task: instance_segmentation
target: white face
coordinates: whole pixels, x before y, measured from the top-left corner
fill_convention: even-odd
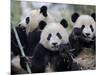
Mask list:
[[[27,26],[27,33],[30,32],[31,32],[36,28],[37,28],[40,21],[45,19],[45,18],[41,13],[40,15],[40,10],[33,10],[29,15],[29,20],[30,18],[29,24]]]
[[[92,40],[92,39],[95,35],[96,28],[94,27],[96,27],[96,23],[92,17],[87,15],[81,15],[77,20],[75,23],[75,26],[74,27],[82,28],[82,33],[84,37],[85,40]]]
[[[65,44],[68,43],[68,34],[65,28],[61,25],[59,24],[61,23],[51,23],[47,25],[44,29],[41,34],[41,38],[40,42],[44,47],[53,51],[54,51],[58,50],[58,46],[61,44]]]
[[[27,24],[28,28],[27,26],[27,32],[31,32],[36,28],[38,27],[40,21],[45,21],[47,23],[54,22],[55,19],[54,18],[51,14],[47,12],[48,16],[46,17],[42,15],[44,14],[40,13],[40,10],[34,10],[29,14],[30,20],[30,21],[28,25]]]

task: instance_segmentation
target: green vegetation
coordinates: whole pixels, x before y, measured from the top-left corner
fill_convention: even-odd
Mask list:
[[[52,14],[56,14],[54,13],[59,12],[61,17],[65,18],[68,22],[69,26],[68,30],[69,28],[69,31],[72,27],[72,23],[73,24],[71,21],[71,15],[75,12],[77,12],[81,14],[89,14],[89,15],[94,12],[96,11],[96,6],[86,5],[79,5],[65,4],[50,3],[49,4],[51,5],[47,5],[49,9],[49,10],[53,11],[54,10],[58,10]],[[14,25],[18,25],[18,23],[19,23],[21,18],[23,14],[22,15],[22,10],[20,9],[22,9],[21,5],[21,1],[13,0],[11,0],[11,21],[12,21],[16,24]],[[34,9],[36,9],[39,4],[39,2],[37,2],[26,1],[27,5],[32,9],[36,8]],[[38,5],[36,7],[36,2]],[[41,7],[41,2],[40,5]],[[46,4],[45,2],[44,4]],[[53,8],[55,9],[52,9]]]

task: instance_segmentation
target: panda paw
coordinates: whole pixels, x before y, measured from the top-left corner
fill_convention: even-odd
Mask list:
[[[82,33],[82,29],[80,28],[74,28],[73,33],[74,31],[74,37],[78,37],[77,38],[81,37]]]
[[[71,55],[69,56],[73,55],[71,53],[71,46],[68,42],[68,44],[61,44],[59,47],[59,52],[61,56],[66,57],[68,57],[65,55]]]
[[[30,56],[21,56],[21,58],[22,62],[31,64],[32,62],[32,58],[34,57]]]

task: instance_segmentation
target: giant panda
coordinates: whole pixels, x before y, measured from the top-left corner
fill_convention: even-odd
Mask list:
[[[73,61],[71,56],[68,52],[64,52],[64,53],[60,50],[62,50],[61,48],[62,46],[60,45],[66,45],[66,51],[70,49],[69,45],[68,42],[69,44],[68,34],[66,30],[66,29],[68,25],[66,20],[64,19],[62,19],[60,23],[53,22],[46,25],[42,31],[41,34],[40,40],[35,49],[34,49],[32,61],[31,68],[32,73],[38,73],[49,72],[53,72],[66,71],[71,70]],[[78,69],[76,66],[73,70]]]
[[[96,31],[96,22],[95,13],[94,13],[90,15],[80,15],[77,13],[73,13],[73,16],[72,14],[71,19],[73,23],[73,27],[72,32],[69,37],[69,40],[72,47],[72,49],[74,49],[72,52],[74,56],[76,56],[80,53],[83,48],[91,48],[95,50],[95,39],[96,35],[95,37]]]

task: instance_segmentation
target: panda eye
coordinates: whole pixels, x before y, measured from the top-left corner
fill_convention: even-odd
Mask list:
[[[59,39],[62,39],[62,35],[61,37],[60,33],[57,33],[57,37],[58,35]]]
[[[52,35],[50,33],[47,38],[48,42],[49,41]]]
[[[94,30],[92,25],[90,25],[90,27],[93,33]]]
[[[82,25],[81,29],[84,29],[85,25]]]

